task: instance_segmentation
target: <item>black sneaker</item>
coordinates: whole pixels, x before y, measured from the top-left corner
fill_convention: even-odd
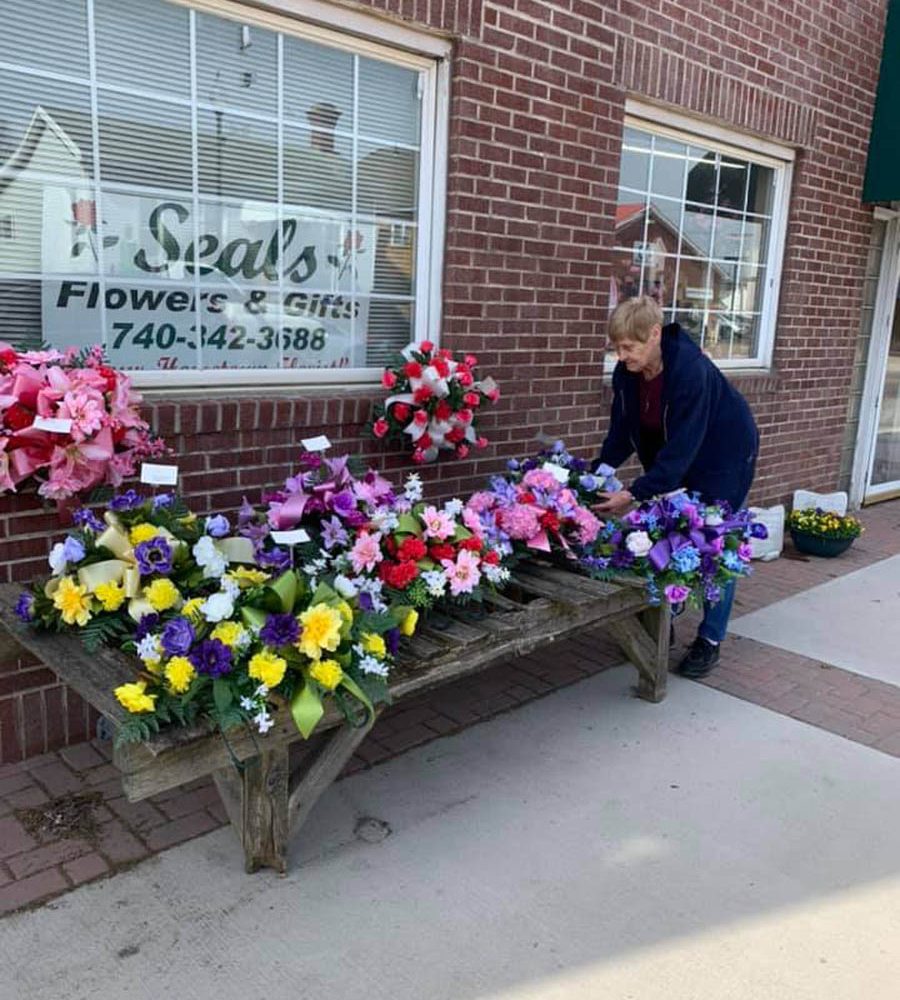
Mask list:
[[[702,637],[698,636],[694,641],[687,653],[678,666],[677,671],[686,678],[695,679],[705,677],[711,671],[718,661],[720,653],[719,645],[711,642]]]

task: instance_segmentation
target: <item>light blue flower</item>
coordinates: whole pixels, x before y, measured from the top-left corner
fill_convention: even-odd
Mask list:
[[[697,549],[692,545],[688,545],[683,547],[672,553],[671,560],[673,565],[679,573],[685,574],[693,571],[699,566],[700,560],[700,555]]]
[[[205,526],[206,533],[215,538],[221,538],[227,535],[230,530],[230,523],[227,517],[218,513],[206,519]]]
[[[79,563],[85,556],[85,549],[83,543],[78,539],[70,535],[65,540],[63,544],[63,554],[67,563]]]

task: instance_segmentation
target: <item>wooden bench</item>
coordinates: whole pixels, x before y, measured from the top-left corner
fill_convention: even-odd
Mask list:
[[[241,840],[248,873],[266,865],[284,873],[290,832],[300,827],[323,792],[336,779],[373,724],[350,728],[336,709],[328,709],[310,742],[296,749],[306,751],[293,769],[289,760],[291,745],[302,741],[285,706],[275,712],[275,726],[263,737],[239,729],[228,732],[228,740],[204,726],[168,730],[146,743],[122,745],[113,752],[127,798],[135,802],[206,775],[213,776],[230,820]],[[478,618],[460,610],[439,629],[423,624],[401,650],[390,685],[393,702],[478,671],[497,659],[521,656],[591,626],[605,626],[638,670],[637,696],[655,703],[665,698],[670,621],[664,608],[648,606],[643,588],[591,580],[562,569],[536,563],[519,566],[506,593],[488,599],[486,614]],[[37,633],[20,624],[12,612],[22,587],[0,584],[0,618],[15,641],[43,661],[116,727],[128,715],[112,695],[115,686],[134,679],[134,662],[118,650],[104,649],[89,653],[73,634]]]

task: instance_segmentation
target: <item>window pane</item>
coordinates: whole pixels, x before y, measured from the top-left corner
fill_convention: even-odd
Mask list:
[[[752,312],[760,310],[762,285],[766,269],[753,266],[744,266],[722,261],[712,261],[711,268],[713,294],[710,308],[718,310],[726,310],[730,312]]]
[[[650,152],[648,148],[642,149],[636,148],[629,143],[629,145],[623,145],[619,182],[622,186],[644,192],[648,189],[649,179]]]
[[[379,224],[377,228],[373,290],[382,294],[411,296],[414,292],[414,271],[416,255],[417,228],[410,224],[400,222]]]
[[[217,16],[197,14],[197,96],[199,101],[246,111],[259,112],[274,116],[277,112],[277,36],[270,31]]]
[[[749,167],[748,163],[724,155],[720,157],[719,170],[717,203],[720,209],[728,209],[740,212],[745,211]]]
[[[42,0],[37,11],[36,5],[16,0],[0,0],[0,60],[36,69],[45,70],[88,78],[87,15],[85,0]]]
[[[0,275],[0,339],[19,349],[35,349],[39,347],[42,340],[41,282],[16,279],[8,279]]]
[[[362,136],[392,143],[403,143],[418,146],[420,129],[420,103],[418,95],[418,72],[365,57],[359,57],[359,130]]]
[[[687,145],[669,139],[657,137],[654,144],[650,189],[655,194],[671,198],[682,199],[684,194]]]
[[[4,165],[4,175],[20,176],[25,171],[36,173],[63,175],[73,178],[93,176],[90,93],[88,87],[0,69],[0,92],[4,96],[0,105],[0,160]]]
[[[759,215],[771,217],[773,209],[774,185],[774,169],[755,164],[751,164],[750,168],[747,205],[747,211]]]
[[[691,157],[688,167],[686,190],[686,198],[690,201],[708,205],[714,205],[717,197],[717,181],[716,154],[696,147],[691,147],[690,153]]]
[[[744,218],[741,213],[726,211],[719,208],[716,213],[713,225],[712,248],[711,253],[713,257],[721,259],[741,259],[743,249],[742,245],[744,234]]]
[[[104,180],[163,187],[190,191],[192,186],[192,155],[190,110],[186,107],[148,98],[105,92],[99,94],[99,122],[101,173]]]
[[[256,121],[224,111],[202,111],[198,111],[198,166],[199,188],[201,193],[276,200],[278,188],[277,167],[277,129],[276,124]]]
[[[284,126],[284,198],[287,203],[299,207],[337,210],[349,214],[352,209],[352,143],[348,137],[334,137],[323,132]]]
[[[401,302],[372,299],[368,301],[363,301],[359,322],[364,331],[365,357],[365,364],[380,367],[386,365],[400,350],[414,339],[414,308],[412,302]]]
[[[685,208],[682,222],[680,251],[682,255],[708,257],[711,253],[714,222],[714,215],[712,210],[698,205],[688,204]]]
[[[156,0],[94,0],[97,74],[100,83],[168,94],[187,100],[190,96],[190,54],[189,13],[188,8]],[[148,34],[152,40],[152,57],[148,51]]]
[[[300,39],[285,36],[283,46],[284,63],[283,82],[284,117],[287,121],[324,131],[336,131],[350,135],[353,130],[353,55]]]
[[[419,154],[411,150],[394,147],[381,147],[359,142],[358,195],[358,211],[362,214],[369,214],[400,219],[414,219],[416,215]]]

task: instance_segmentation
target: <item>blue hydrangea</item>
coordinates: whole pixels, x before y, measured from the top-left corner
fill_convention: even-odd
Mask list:
[[[700,565],[700,554],[694,545],[683,546],[683,547],[672,553],[671,560],[672,564],[679,573],[685,574],[694,571]]]

